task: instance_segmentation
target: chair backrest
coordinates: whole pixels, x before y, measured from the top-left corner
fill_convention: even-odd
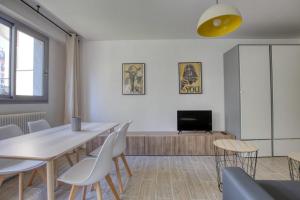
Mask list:
[[[13,137],[19,136],[23,134],[21,129],[16,125],[15,124],[11,124],[9,125],[8,125],[0,127],[0,140],[7,139]]]
[[[132,122],[133,121],[128,121],[128,122],[121,124],[118,130],[117,131],[117,136],[113,151],[113,157],[119,156],[119,155],[125,151],[126,147],[126,137],[129,126]]]
[[[47,129],[51,128],[51,127],[48,122],[44,119],[42,119],[40,120],[28,122],[28,124],[29,132],[31,133]]]
[[[117,132],[112,132],[106,139],[104,143],[101,148],[100,152],[95,160],[94,165],[88,177],[84,180],[83,179],[81,185],[89,185],[94,183],[98,181],[105,176],[111,171],[112,167],[112,157],[113,149],[115,142],[117,134]]]

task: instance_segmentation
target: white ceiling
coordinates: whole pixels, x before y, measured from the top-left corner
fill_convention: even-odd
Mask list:
[[[144,39],[182,39],[199,38],[195,31],[198,20],[200,16],[207,8],[216,2],[213,0],[36,0],[40,5],[88,40],[111,40]],[[240,29],[226,37],[233,38],[291,38],[300,37],[300,0],[220,0],[220,2],[236,6],[241,11],[244,21]]]

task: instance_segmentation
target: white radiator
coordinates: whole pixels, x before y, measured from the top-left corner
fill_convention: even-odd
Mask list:
[[[35,121],[41,119],[45,119],[46,113],[47,112],[34,112],[30,113],[26,113],[10,114],[6,114],[0,115],[0,126],[2,126],[10,124],[15,124],[19,126],[22,129],[23,133],[28,133],[29,131],[28,126],[28,122],[31,121]]]

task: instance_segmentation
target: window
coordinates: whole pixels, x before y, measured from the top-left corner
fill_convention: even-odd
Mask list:
[[[48,100],[48,38],[26,26],[0,13],[0,103],[7,102],[7,103],[38,102],[47,102]]]
[[[0,23],[0,96],[9,96],[10,94],[10,61],[11,33],[11,26],[7,23],[1,20]]]

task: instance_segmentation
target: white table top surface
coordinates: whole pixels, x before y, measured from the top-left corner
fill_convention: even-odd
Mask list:
[[[39,160],[50,160],[64,154],[69,151],[74,149],[82,145],[101,134],[102,134],[118,125],[117,123],[82,123],[82,131],[77,132],[71,131],[71,124],[56,127],[33,133],[11,138],[0,141],[0,158],[26,159]]]
[[[258,148],[255,146],[250,144],[245,141],[236,140],[232,139],[221,139],[214,141],[214,143],[213,144],[219,148],[229,151],[236,152],[253,152],[258,151]]]

